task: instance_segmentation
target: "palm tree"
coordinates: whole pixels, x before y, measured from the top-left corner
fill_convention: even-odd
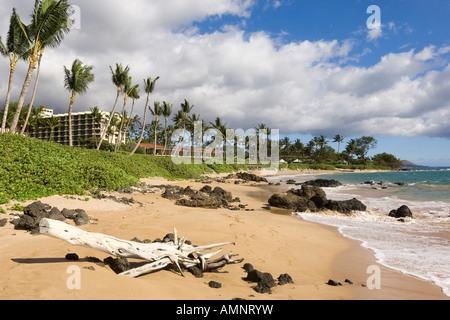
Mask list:
[[[7,37],[6,46],[0,36],[0,54],[6,57],[9,57],[10,63],[10,70],[9,81],[4,110],[0,133],[6,132],[6,125],[10,99],[15,71],[17,63],[20,59],[24,59],[27,51],[27,44],[24,39],[23,34],[17,21],[17,14],[15,8],[14,8],[11,16],[9,29]]]
[[[90,112],[89,116],[94,124],[94,140],[96,146],[97,144],[97,135],[95,127],[95,125],[100,125],[103,119],[103,116],[99,108],[97,107],[95,107],[90,109],[91,113]]]
[[[321,135],[318,140],[318,144],[320,148],[320,150],[322,150],[324,146],[328,144],[327,138],[325,136]]]
[[[338,143],[338,154],[340,151],[340,145],[343,141],[344,143],[344,137],[343,137],[340,135],[336,135],[334,138],[333,142],[336,143]]]
[[[314,141],[315,140],[310,140],[306,147],[306,152],[307,152],[311,162],[312,159],[314,154],[314,149],[316,145]]]
[[[29,26],[24,26],[17,14],[16,19],[23,33],[23,35],[29,45],[29,65],[19,98],[17,108],[11,125],[10,132],[16,132],[20,115],[31,81],[34,70],[41,59],[43,52],[46,47],[50,47],[55,48],[63,41],[64,35],[70,31],[70,24],[68,14],[68,9],[70,6],[66,0],[36,0],[31,23]]]
[[[123,139],[122,136],[123,130],[123,126],[126,122],[126,116],[125,111],[126,113],[126,107],[128,99],[128,98],[136,86],[137,89],[138,85],[132,86],[132,79],[129,75],[123,85],[122,91],[124,94],[124,101],[122,113],[122,118],[120,127],[119,132],[118,140],[115,147],[115,152],[117,152]]]
[[[294,142],[293,147],[292,145],[293,150],[299,154],[301,154],[301,160],[303,163],[304,156],[303,158],[304,150],[304,146],[300,139],[296,139]]]
[[[62,127],[62,125],[59,118],[53,116],[49,118],[46,118],[44,121],[44,126],[50,130],[49,140],[47,141],[51,141],[53,140],[54,132],[55,129]]]
[[[163,113],[162,114],[163,111],[160,102],[154,102],[154,109],[150,108],[150,111],[155,118],[154,133],[154,155],[156,155],[157,138],[157,134],[158,130],[157,129],[159,125],[159,118]]]
[[[185,117],[183,110],[178,110],[176,114],[173,116],[172,120],[174,123],[176,128],[181,129],[183,126],[184,121]]]
[[[189,114],[192,110],[194,106],[194,105],[191,106],[189,102],[185,99],[183,104],[182,102],[181,105],[181,110],[182,110],[184,114],[183,125],[183,129],[186,130],[186,124],[188,117]]]
[[[224,140],[224,146],[227,146],[227,123],[223,123],[221,118],[219,117],[217,117],[214,122],[210,122],[212,128],[216,129],[222,136],[222,137]]]
[[[37,134],[39,130],[39,127],[42,123],[44,119],[42,117],[42,113],[44,109],[44,106],[41,105],[36,108],[33,108],[29,121],[28,125],[32,127]]]
[[[264,129],[267,133],[267,148],[270,148],[270,144],[271,142],[269,138],[271,134],[271,129],[264,123],[260,123],[255,127],[256,133],[256,145],[258,150],[259,150],[260,142],[260,137],[264,139],[265,139],[265,136],[261,135],[262,132],[264,132]]]
[[[194,114],[192,114],[192,115],[188,117],[187,123],[188,131],[190,131],[193,135],[194,133],[195,127],[195,123],[198,122],[200,122],[200,115]]]
[[[132,106],[131,110],[130,115],[127,122],[126,121],[126,126],[124,130],[123,131],[125,134],[125,138],[129,130],[128,129],[129,127],[132,122],[136,122],[139,117],[136,115],[133,119],[132,117],[136,100],[140,98],[139,93],[139,85],[134,85],[130,91],[129,96],[130,97],[132,98]],[[119,150],[122,143],[122,139],[119,140],[118,148]]]
[[[118,118],[117,135],[117,139],[114,148],[114,152],[117,152],[119,149],[121,144],[120,141],[123,140],[126,135],[125,132],[125,127],[127,123],[131,120],[128,116],[128,115],[127,111],[124,111],[120,116],[119,120]]]
[[[21,133],[23,135],[26,129],[29,117],[30,117],[31,111],[33,107],[34,102],[37,90],[37,88],[39,80],[40,70],[42,58],[44,50],[43,48],[39,54],[39,56],[37,70],[37,74],[36,76],[35,83],[31,100],[28,106],[28,109],[25,121],[24,120],[24,125],[22,126]]]
[[[259,134],[260,131],[267,130],[267,135],[270,136],[271,134],[271,130],[265,123],[261,123],[260,125],[259,123],[255,129],[258,134]]]
[[[108,142],[111,144],[113,144],[117,129],[120,121],[118,116],[116,115],[118,114],[114,114],[111,116],[110,114],[109,125],[107,128]]]
[[[76,59],[73,63],[70,70],[64,67],[65,75],[64,83],[66,90],[70,91],[71,95],[68,113],[69,127],[69,146],[73,146],[72,118],[72,114],[73,106],[76,100],[76,94],[83,94],[87,92],[89,84],[94,81],[94,75],[90,72],[92,72],[93,66],[82,65],[84,64],[80,60]]]
[[[323,148],[328,144],[327,138],[325,136],[321,135],[317,140],[317,146],[320,147],[318,153],[317,158],[318,156],[317,160],[321,160],[323,152]]]
[[[146,123],[147,109],[149,104],[150,98],[150,96],[153,92],[155,88],[156,82],[159,78],[160,77],[153,79],[150,77],[145,80],[144,78],[144,85],[146,94],[147,92],[147,96],[146,103],[144,109],[144,116],[141,133],[138,142],[135,147],[130,154],[130,156],[134,155],[134,154],[139,147],[139,146],[142,141],[145,131]]]
[[[128,66],[124,69],[121,64],[116,63],[116,68],[114,71],[110,65],[110,69],[112,74],[112,83],[116,86],[117,90],[117,94],[115,102],[112,110],[108,119],[108,121],[102,132],[100,140],[97,146],[97,150],[99,150],[104,139],[106,135],[112,120],[115,114],[115,111],[117,106],[118,100],[122,91],[122,86],[125,84],[129,77],[128,74],[130,70]]]
[[[140,115],[134,115],[134,117],[128,119],[130,120],[127,123],[127,130],[126,128],[125,132],[129,133],[130,140],[131,138],[132,137],[136,137],[137,131],[136,127],[141,124],[141,118],[138,116]],[[140,128],[139,129],[140,131]]]
[[[289,155],[291,146],[291,142],[289,138],[290,137],[287,137],[283,138],[280,142],[280,144],[284,146],[283,150],[285,155]]]
[[[356,139],[352,139],[347,143],[346,150],[346,151],[349,156],[350,163],[353,159],[353,155],[356,155],[357,151],[357,141]]]
[[[168,124],[168,119],[171,115],[173,109],[173,105],[168,103],[164,101],[163,103],[162,114],[163,115],[165,120],[164,133],[165,138],[164,139],[165,142],[164,145],[163,155],[165,155],[167,147],[168,134],[167,130]]]
[[[139,89],[139,85],[134,85],[132,89],[129,96],[132,98],[132,106],[131,110],[130,117],[133,115],[134,109],[135,104],[136,100],[140,99],[140,94],[139,96],[140,91]]]

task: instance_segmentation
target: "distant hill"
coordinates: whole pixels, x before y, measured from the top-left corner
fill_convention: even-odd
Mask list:
[[[418,165],[410,161],[406,160],[401,160],[402,166],[405,167],[423,167],[420,165]]]

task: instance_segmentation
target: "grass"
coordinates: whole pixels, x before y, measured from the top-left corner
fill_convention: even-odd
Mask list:
[[[108,190],[114,190],[138,184],[141,178],[154,177],[162,177],[172,180],[193,178],[204,174],[218,172],[232,172],[244,167],[222,164],[209,165],[205,164],[177,165],[172,162],[170,157],[161,157],[136,154],[132,157],[124,153],[117,153],[70,147],[13,134],[0,134],[0,204],[5,204],[14,199],[22,202],[27,200],[56,195],[85,195],[87,190],[97,189]]]

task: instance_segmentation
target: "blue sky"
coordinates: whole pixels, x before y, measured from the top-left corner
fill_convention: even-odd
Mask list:
[[[348,64],[368,68],[379,62],[382,56],[392,53],[404,52],[413,49],[420,49],[429,46],[446,46],[450,44],[450,2],[444,0],[372,1],[328,1],[324,0],[308,1],[272,1],[259,1],[248,20],[233,16],[227,16],[220,19],[214,17],[195,25],[203,32],[207,33],[217,29],[226,24],[238,24],[249,35],[263,30],[284,44],[292,42],[328,40],[353,41],[352,53],[359,59],[347,61]],[[450,166],[450,141],[448,137],[444,138],[423,136],[407,137],[402,135],[388,136],[377,134],[378,146],[371,154],[382,152],[392,153],[402,159],[407,159],[420,164],[434,166]],[[368,5],[377,4],[381,10],[382,35],[375,39],[368,39],[366,21],[372,15],[367,13]],[[297,134],[286,134],[293,140],[299,138],[305,142],[313,138],[313,135]],[[347,141],[354,137],[347,137]],[[448,63],[448,54],[445,59]],[[338,127],[335,133],[339,133]]]
[[[35,103],[54,109],[56,113],[66,113],[70,96],[63,87],[63,66],[70,66],[75,58],[94,66],[95,81],[85,95],[78,97],[73,111],[86,111],[95,106],[109,112],[115,100],[115,89],[111,82],[110,67],[118,63],[130,66],[133,82],[140,84],[147,77],[160,77],[152,97],[156,101],[166,101],[174,105],[175,112],[185,98],[196,107],[192,110],[208,123],[219,117],[232,128],[248,129],[263,123],[294,139],[298,137],[307,143],[313,136],[324,135],[330,138],[337,134],[349,138],[372,135],[378,139],[378,147],[373,153],[387,152],[422,165],[450,165],[450,2],[446,0],[226,0],[128,0],[125,7],[122,0],[72,0],[68,1],[79,8],[81,27],[71,32],[57,49],[46,50]],[[0,11],[0,35],[5,38],[11,9],[15,7],[24,21],[30,15],[34,1],[2,0]],[[381,11],[381,30],[369,30],[366,22],[371,15],[366,12],[369,5],[377,5]],[[17,99],[26,70],[26,63],[20,63],[16,71],[12,100]],[[8,78],[3,76],[0,80],[0,101],[4,101]],[[0,75],[7,75],[9,71],[8,59],[1,59]],[[137,112],[142,118],[144,98],[135,103]]]

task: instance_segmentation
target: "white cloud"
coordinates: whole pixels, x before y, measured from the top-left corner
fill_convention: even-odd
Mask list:
[[[382,28],[378,28],[376,29],[369,29],[369,31],[367,33],[367,41],[371,42],[376,40],[381,37],[382,37],[383,33]]]
[[[262,122],[285,133],[340,134],[347,136],[370,134],[450,136],[448,119],[450,119],[450,66],[442,64],[443,56],[450,51],[450,47],[429,47],[384,55],[378,63],[368,67],[351,66],[346,64],[366,53],[351,52],[354,48],[352,41],[305,41],[282,44],[265,32],[247,34],[237,26],[226,26],[212,33],[199,34],[197,29],[192,27],[192,22],[226,14],[230,14],[245,18],[251,15],[252,1],[224,0],[194,0],[189,2],[172,0],[156,1],[130,0],[126,7],[122,1],[73,1],[82,8],[82,29],[73,31],[57,50],[48,50],[44,58],[37,102],[64,112],[67,108],[69,96],[63,87],[63,65],[69,66],[76,57],[95,66],[96,80],[87,94],[79,98],[75,106],[76,111],[86,110],[97,105],[109,111],[115,99],[115,89],[110,79],[109,66],[119,62],[130,66],[134,82],[142,85],[143,78],[161,76],[152,99],[173,103],[176,110],[185,98],[195,105],[194,111],[208,122],[219,116],[233,128],[250,128]],[[25,65],[21,64],[16,78],[14,91],[17,95],[24,77]],[[0,101],[6,91],[6,78],[2,76],[0,80]],[[0,64],[0,74],[6,75],[9,67],[6,58]],[[142,98],[135,106],[141,114],[144,102]],[[0,10],[1,18],[9,16],[10,12]],[[20,4],[21,12],[30,5]],[[13,0],[4,0],[12,6]]]

